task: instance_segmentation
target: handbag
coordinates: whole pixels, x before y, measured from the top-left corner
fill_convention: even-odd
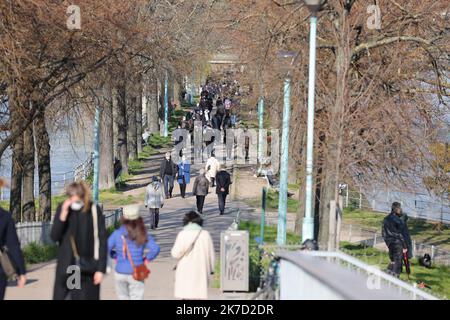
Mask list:
[[[93,219],[94,239],[94,257],[80,257],[76,245],[75,239],[73,235],[70,236],[70,240],[73,253],[75,260],[75,264],[79,267],[82,274],[93,274],[98,271],[99,251],[99,247],[97,213],[97,209],[95,204],[93,204],[91,210],[92,215]]]
[[[124,249],[125,252],[126,250],[127,257],[131,265],[133,270],[133,274],[132,275],[133,279],[139,281],[143,281],[149,277],[150,271],[145,264],[146,263],[135,266],[133,261],[129,250],[128,249],[127,243],[125,238],[122,234],[122,238]]]
[[[15,268],[13,263],[9,256],[7,247],[5,246],[2,248],[0,248],[0,265],[3,270],[5,275],[7,279],[15,279],[17,276],[16,268]]]
[[[176,265],[173,268],[173,270],[176,270],[178,266],[178,263],[186,256],[192,251],[199,237],[203,230],[200,230],[196,237],[190,246],[183,254],[178,260]]]

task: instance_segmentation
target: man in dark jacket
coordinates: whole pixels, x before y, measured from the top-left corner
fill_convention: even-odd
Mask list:
[[[21,288],[25,286],[26,280],[26,273],[25,264],[21,249],[19,240],[16,232],[15,223],[12,218],[11,214],[0,208],[0,254],[6,254],[3,250],[4,247],[6,247],[8,251],[8,255],[11,261],[14,265],[16,267],[16,271],[19,277],[18,280],[18,286]],[[0,300],[4,299],[5,292],[7,284],[7,279],[3,269],[0,264]]]
[[[229,188],[232,182],[231,183],[231,178],[230,174],[226,171],[224,170],[220,170],[216,175],[216,193],[218,197],[218,199],[220,215],[223,215],[225,211],[226,198],[229,193]]]
[[[162,182],[163,182],[166,199],[171,198],[172,198],[172,194],[174,186],[174,181],[178,168],[176,164],[172,161],[170,152],[165,153],[165,157],[162,161],[160,167],[160,177]]]
[[[382,235],[389,250],[389,255],[391,263],[388,267],[388,270],[398,277],[402,270],[403,253],[407,253],[409,256],[408,250],[411,246],[411,242],[408,230],[405,222],[402,218],[402,213],[401,204],[395,201],[392,205],[392,209],[390,214],[384,218],[383,222]]]

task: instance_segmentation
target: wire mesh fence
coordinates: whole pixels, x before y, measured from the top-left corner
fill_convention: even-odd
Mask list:
[[[447,197],[437,198],[426,194],[387,190],[367,190],[361,187],[354,187],[356,188],[347,189],[343,192],[344,206],[353,209],[358,209],[386,213],[390,212],[391,203],[396,201],[401,203],[404,211],[410,216],[416,218],[420,218],[443,223],[450,224],[450,204]]]
[[[352,243],[362,244],[365,246],[387,251],[387,248],[381,233],[376,230],[362,227],[350,224],[342,224],[341,231],[341,241],[345,241]],[[426,253],[430,255],[434,263],[442,265],[450,266],[450,251],[439,248],[438,246],[422,243],[412,240],[412,247],[413,255],[417,257],[422,256]]]

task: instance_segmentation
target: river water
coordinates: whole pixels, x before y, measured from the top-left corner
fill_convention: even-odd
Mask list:
[[[51,162],[52,184],[52,194],[60,194],[64,188],[64,184],[73,181],[73,171],[76,166],[86,160],[92,152],[93,148],[92,130],[75,130],[67,128],[49,132],[50,143],[51,147]],[[11,150],[7,150],[4,155],[0,160],[0,175],[9,179],[11,175]],[[2,195],[3,199],[9,199],[9,190],[5,189]],[[35,182],[37,187],[37,172],[36,174]],[[39,190],[36,186],[34,190]],[[37,171],[37,163],[36,170]]]

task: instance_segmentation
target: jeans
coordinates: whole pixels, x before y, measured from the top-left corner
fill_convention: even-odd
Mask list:
[[[166,197],[171,197],[174,186],[174,176],[166,175],[164,175],[163,180],[164,186],[164,190]]]
[[[218,199],[219,209],[221,215],[224,214],[226,201],[227,194],[223,193],[219,193],[218,195]]]
[[[203,208],[205,200],[206,195],[197,195],[196,197],[196,201],[197,209],[199,213],[203,213]]]
[[[4,299],[7,283],[7,281],[6,276],[2,273],[0,273],[0,300],[2,300]]]
[[[144,296],[145,285],[144,281],[138,281],[134,279],[132,275],[126,274],[115,273],[115,287],[117,296],[119,300],[143,300]]]
[[[151,229],[157,228],[158,227],[159,219],[159,208],[151,208],[149,209],[150,215],[150,225]]]

